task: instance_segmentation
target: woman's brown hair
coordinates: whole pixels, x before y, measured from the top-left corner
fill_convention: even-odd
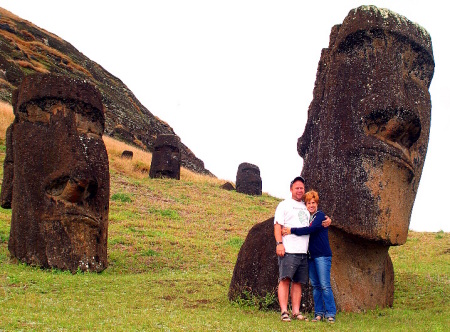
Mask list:
[[[319,195],[317,191],[311,190],[306,193],[305,193],[303,198],[304,198],[305,203],[309,202],[312,198],[318,205],[319,201]]]

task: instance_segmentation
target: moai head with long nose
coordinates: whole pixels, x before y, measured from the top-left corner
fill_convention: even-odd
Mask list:
[[[105,121],[101,96],[97,89],[89,83],[68,77],[49,74],[37,74],[26,77],[13,95],[14,121],[8,130],[7,141],[7,152],[2,190],[2,207],[12,207],[12,216],[9,247],[11,255],[27,263],[44,267],[59,268],[74,272],[78,270],[101,271],[107,267],[107,238],[110,184],[108,156],[102,137]]]
[[[404,17],[385,9],[379,9],[373,6],[363,6],[351,11],[341,25],[333,27],[328,48],[322,51],[317,74],[313,100],[309,108],[307,124],[303,134],[298,141],[298,152],[304,160],[303,176],[309,180],[308,186],[320,190],[322,208],[333,217],[333,225],[347,233],[389,245],[405,244],[411,213],[423,167],[427,149],[430,128],[431,108],[429,88],[434,72],[434,61],[430,36],[424,29]]]

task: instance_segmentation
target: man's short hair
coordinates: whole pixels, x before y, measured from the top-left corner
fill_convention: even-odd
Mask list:
[[[292,185],[297,181],[301,181],[304,185],[305,183],[305,181],[303,177],[302,176],[298,176],[294,178],[290,183],[290,187],[292,187]]]

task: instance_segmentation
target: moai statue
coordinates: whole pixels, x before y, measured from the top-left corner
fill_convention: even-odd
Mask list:
[[[262,299],[269,295],[277,299],[269,308],[279,310],[279,306],[277,296],[278,278],[279,274],[278,269],[278,257],[275,250],[276,244],[274,233],[274,219],[273,217],[265,221],[255,224],[250,230],[240,250],[237,258],[229,288],[228,296],[229,300],[234,300],[251,296]],[[311,286],[307,285],[302,287],[301,312],[311,312],[313,308],[313,303],[312,290]]]
[[[121,155],[121,158],[124,159],[132,159],[133,157],[133,151],[125,150],[124,150]]]
[[[12,208],[12,218],[8,247],[12,256],[26,263],[47,268],[57,268],[74,272],[78,270],[87,271],[103,271],[107,266],[107,238],[110,184],[108,157],[102,137],[105,121],[100,92],[89,83],[64,76],[49,74],[36,74],[25,77],[18,89],[13,93],[13,106],[15,118],[7,133],[7,147],[1,196],[1,203],[4,208]]]
[[[236,178],[236,191],[240,193],[251,195],[262,195],[262,180],[260,176],[260,171],[258,166],[248,163],[241,163],[238,167]]]
[[[424,29],[404,17],[386,9],[379,9],[373,6],[362,6],[349,12],[343,23],[332,28],[329,47],[322,51],[318,69],[312,102],[309,107],[307,123],[303,134],[298,141],[298,152],[304,160],[302,175],[308,180],[308,188],[318,190],[321,196],[321,209],[333,219],[329,235],[333,253],[332,272],[332,284],[338,308],[345,311],[357,311],[393,305],[394,279],[393,267],[388,252],[390,246],[404,244],[407,238],[410,218],[426,154],[430,128],[431,108],[429,88],[434,72],[434,61],[430,36]]]
[[[229,182],[226,182],[220,186],[220,188],[226,190],[231,191],[235,190],[235,188],[233,184]]]
[[[180,140],[178,136],[169,134],[162,134],[157,137],[155,142],[151,165],[149,173],[150,178],[163,178],[180,179],[181,157],[180,144]]]

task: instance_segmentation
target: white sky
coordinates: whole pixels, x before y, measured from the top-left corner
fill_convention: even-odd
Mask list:
[[[373,1],[369,3],[347,0],[334,1],[252,0],[190,0],[110,1],[0,0],[0,6],[69,42],[81,52],[124,82],[154,115],[169,123],[187,146],[205,163],[205,167],[221,179],[235,181],[237,169],[241,162],[254,163],[260,168],[264,192],[282,198],[290,197],[289,181],[301,172],[302,161],[296,150],[297,139],[303,132],[312,95],[321,49],[327,47],[332,26],[341,23],[350,10],[364,4],[390,9],[423,26],[431,34],[436,67],[430,90],[432,101],[432,118],[429,148],[409,228],[418,231],[450,231],[450,220],[442,209],[448,203],[450,182],[446,169],[450,124],[450,92],[446,81],[450,76],[450,61],[448,12],[442,8],[440,0],[416,1]]]

